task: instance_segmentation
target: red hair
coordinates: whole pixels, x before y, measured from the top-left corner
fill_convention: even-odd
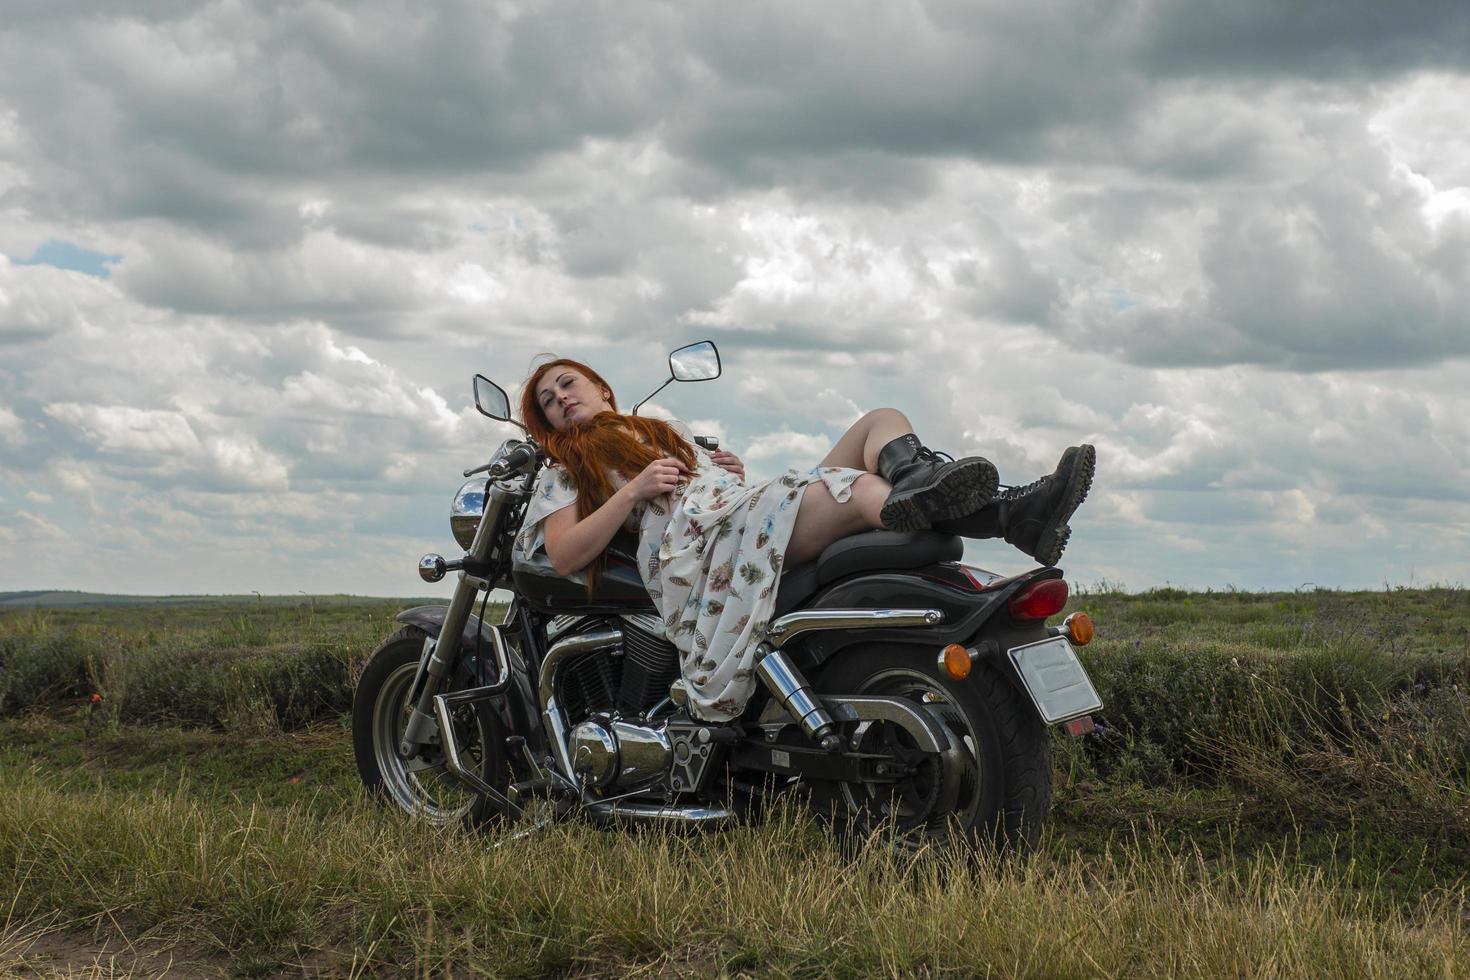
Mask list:
[[[655,460],[674,456],[692,471],[695,467],[695,456],[690,444],[665,421],[619,414],[612,388],[596,371],[581,362],[559,357],[534,369],[524,384],[521,395],[521,414],[523,423],[551,460],[565,467],[577,491],[577,512],[579,519],[585,518],[607,501],[615,491],[611,473],[617,471],[630,480]],[[570,367],[606,391],[613,411],[600,412],[584,422],[570,424],[559,432],[550,425],[536,397],[536,387],[545,374],[556,367]],[[589,595],[604,560],[598,559],[588,569]]]

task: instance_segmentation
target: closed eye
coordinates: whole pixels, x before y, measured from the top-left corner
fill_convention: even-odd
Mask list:
[[[542,393],[540,403],[543,408],[549,405],[553,397],[553,391],[549,389]],[[564,375],[556,382],[560,387],[565,388],[569,387],[574,379],[569,375]]]

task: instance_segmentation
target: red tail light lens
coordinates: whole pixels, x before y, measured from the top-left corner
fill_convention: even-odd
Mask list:
[[[1013,620],[1041,620],[1060,612],[1066,605],[1069,595],[1067,583],[1062,579],[1048,579],[1027,585],[1008,601],[1008,610]]]

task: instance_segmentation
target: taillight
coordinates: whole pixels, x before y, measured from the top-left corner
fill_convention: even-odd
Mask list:
[[[1060,612],[1066,605],[1069,594],[1069,589],[1064,579],[1047,579],[1027,585],[1008,601],[1008,610],[1013,620],[1041,620]]]

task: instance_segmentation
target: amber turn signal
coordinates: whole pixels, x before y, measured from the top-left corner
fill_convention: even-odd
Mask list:
[[[1087,613],[1079,611],[1069,615],[1063,622],[1063,628],[1073,643],[1079,646],[1087,645],[1094,637],[1094,625],[1090,617]]]
[[[938,660],[939,665],[950,678],[957,681],[964,680],[970,672],[972,661],[970,651],[961,644],[949,644],[941,650]]]

